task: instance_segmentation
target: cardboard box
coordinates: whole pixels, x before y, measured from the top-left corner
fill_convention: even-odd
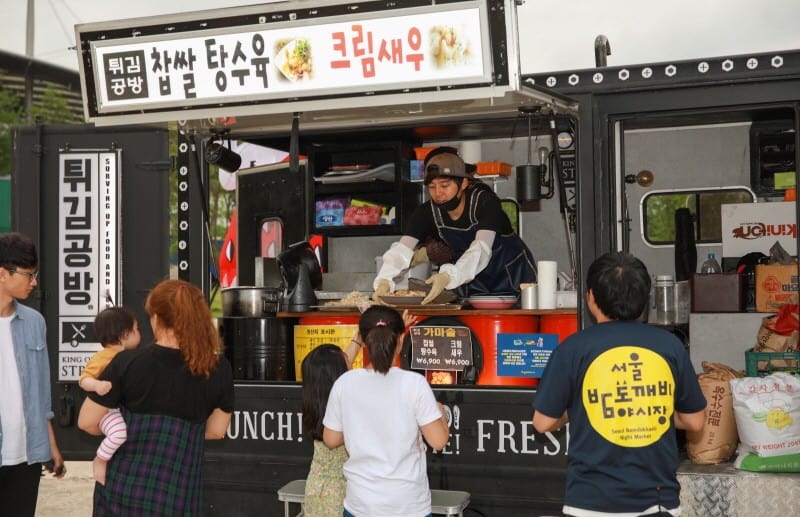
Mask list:
[[[734,272],[714,274],[692,274],[691,279],[691,298],[692,312],[699,313],[715,313],[742,312],[744,307],[742,275]]]
[[[797,237],[797,222],[794,202],[772,202],[768,203],[721,204],[722,256],[726,257],[741,257],[751,252],[761,252],[769,256],[769,250],[777,240],[790,255],[795,253]]]
[[[790,297],[798,293],[798,264],[782,265],[776,264],[756,266],[756,295],[756,312],[777,312],[783,304],[787,302]]]

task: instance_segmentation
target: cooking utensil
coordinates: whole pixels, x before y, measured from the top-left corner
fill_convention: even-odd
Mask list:
[[[445,290],[430,302],[432,304],[444,304],[455,301],[458,297],[456,292],[452,290]],[[422,291],[426,293],[426,294],[430,292],[431,286],[424,282],[426,281],[415,278],[408,278],[408,286],[409,290]]]
[[[390,305],[420,305],[423,300],[424,300],[425,296],[399,296],[385,295],[380,297],[382,301]]]
[[[282,289],[277,288],[255,287],[233,287],[222,289],[222,303],[223,315],[226,317],[262,317],[268,315],[274,315],[278,310],[282,294]]]

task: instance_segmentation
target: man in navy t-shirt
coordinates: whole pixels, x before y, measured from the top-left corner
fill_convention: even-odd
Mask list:
[[[598,323],[571,336],[553,352],[538,387],[534,404],[533,426],[540,433],[557,430],[570,421],[570,444],[563,514],[577,517],[679,515],[679,486],[676,475],[679,460],[675,429],[698,431],[703,428],[705,402],[688,355],[681,341],[669,332],[637,321],[648,305],[651,281],[646,268],[640,260],[627,253],[607,253],[593,262],[587,273],[587,306]]]

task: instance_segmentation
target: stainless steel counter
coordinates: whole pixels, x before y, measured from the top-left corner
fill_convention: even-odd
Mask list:
[[[798,504],[800,497],[800,473],[757,473],[738,470],[730,463],[715,465],[697,465],[687,461],[679,465],[678,478],[681,485],[681,504],[683,517],[706,517],[710,516],[731,517],[767,517],[800,515]]]

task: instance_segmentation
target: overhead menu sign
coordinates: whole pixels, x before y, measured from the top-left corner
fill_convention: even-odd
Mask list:
[[[490,82],[492,78],[490,58],[485,50],[490,46],[485,5],[475,2],[465,2],[471,7],[459,8],[436,6],[402,10],[405,14],[383,11],[279,24],[259,24],[124,38],[100,39],[90,42],[96,106],[99,114],[152,109],[163,109],[220,103],[294,99],[354,92],[391,90]]]

